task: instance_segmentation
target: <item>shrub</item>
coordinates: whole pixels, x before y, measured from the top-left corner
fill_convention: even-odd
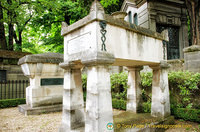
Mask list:
[[[178,118],[190,121],[199,122],[200,124],[200,110],[198,109],[194,109],[180,108],[173,108],[172,113],[175,117],[176,118]]]
[[[26,102],[27,101],[23,98],[24,99],[10,99],[0,100],[0,108],[6,108],[11,107],[15,107],[21,104],[25,104]]]
[[[152,72],[142,72],[140,73],[141,79],[141,83],[143,88],[148,88],[152,86],[152,82],[153,76]]]
[[[169,85],[171,96],[171,103],[175,104],[178,106],[176,107],[191,108],[196,108],[198,107],[198,103],[196,106],[196,103],[191,103],[195,100],[193,100],[198,92],[199,91],[200,81],[200,73],[197,73],[195,74],[191,72],[187,71],[184,72],[180,71],[178,72],[170,72],[168,76],[169,81]]]
[[[124,100],[112,99],[112,104],[113,108],[117,109],[126,110],[126,101]]]
[[[128,74],[125,72],[121,72],[123,73],[115,73],[110,76],[111,80],[111,84],[112,96],[113,98],[122,99],[126,100],[127,96],[127,92],[128,84],[127,85],[128,78]]]
[[[142,105],[142,112],[147,113],[151,113],[151,102],[149,100],[148,102],[144,102]]]
[[[82,74],[82,87],[84,92],[86,92],[87,82],[87,75],[86,74]]]

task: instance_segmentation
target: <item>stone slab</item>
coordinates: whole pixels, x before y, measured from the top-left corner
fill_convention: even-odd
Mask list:
[[[61,62],[63,62],[63,54],[57,53],[52,53],[48,52],[50,53],[37,54],[31,55],[27,55],[19,59],[18,64],[19,65],[21,65],[25,63],[50,63],[57,64]]]
[[[192,52],[185,52],[184,55],[185,62],[184,67],[185,65],[185,70],[188,70],[192,72],[200,72],[200,51],[194,51]]]
[[[37,115],[47,113],[53,112],[57,112],[62,111],[62,104],[61,104],[46,106],[31,108],[31,107],[25,104],[24,105],[20,105],[18,106],[19,112],[23,113],[25,116],[30,115]]]
[[[163,124],[163,127],[166,126],[174,125],[174,118],[173,116],[169,116],[169,117],[163,119],[159,118],[152,117],[150,113],[143,113],[135,114],[132,112],[119,112],[119,114],[114,114],[113,119],[114,117],[114,131],[117,132],[153,132],[157,131],[159,132],[163,132],[167,129],[159,128],[152,128],[155,127],[162,127]],[[69,131],[71,132],[85,132],[85,127],[83,127],[73,130]],[[65,130],[61,129],[60,128],[59,132],[65,132]],[[143,125],[147,125],[147,124],[150,126],[143,127]],[[134,126],[135,128],[132,127],[130,130],[131,125]],[[109,129],[108,131],[110,131]]]
[[[138,113],[136,114],[132,112],[124,112],[114,116],[114,128],[115,132],[152,132],[157,131],[161,132],[167,130],[161,127],[167,127],[174,124],[174,118],[173,116],[169,116],[165,118],[160,118],[152,117],[150,113]]]

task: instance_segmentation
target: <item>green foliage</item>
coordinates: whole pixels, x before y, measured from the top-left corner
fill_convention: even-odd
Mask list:
[[[116,109],[126,110],[126,101],[125,100],[113,98],[112,101],[112,107]],[[151,113],[151,102],[146,102],[142,104],[142,112],[147,113]]]
[[[82,74],[82,87],[84,92],[86,92],[87,82],[87,75],[86,74]]]
[[[123,0],[101,0],[100,2],[105,9],[105,12],[108,14],[110,14],[117,11],[120,11],[120,9],[123,3]]]
[[[126,110],[126,101],[125,100],[121,100],[117,99],[113,98],[115,99],[112,99],[112,107],[116,109]]]
[[[148,88],[152,86],[152,82],[153,76],[152,72],[141,72],[140,77],[141,75],[141,82],[143,87]]]
[[[15,107],[21,104],[25,104],[26,102],[27,101],[23,98],[24,99],[10,99],[0,100],[0,108],[6,108],[11,107]]]
[[[128,74],[125,72],[121,72],[123,73],[115,73],[110,76],[111,81],[111,85],[112,95],[113,98],[122,99],[126,100],[127,96],[126,98],[128,85],[127,82],[128,78]]]
[[[182,107],[187,108],[185,107],[191,108],[193,104],[191,98],[196,96],[196,94],[199,90],[200,82],[200,73],[197,73],[195,74],[191,72],[187,71],[184,72],[180,71],[178,72],[170,72],[168,76],[169,81],[169,85],[171,93],[172,101],[171,99],[172,103],[178,104],[177,105],[177,107]]]
[[[142,105],[142,111],[145,113],[151,113],[151,102],[149,100],[148,102],[144,102]]]
[[[24,1],[18,0],[19,1],[13,0],[4,0],[0,2],[0,6],[2,7],[3,13],[2,19],[0,21],[4,23],[5,30],[6,34],[6,40],[9,41],[8,37],[9,35],[8,28],[10,23],[12,28],[14,26],[14,34],[16,34],[13,39],[15,39],[14,48],[16,50],[22,50],[26,52],[30,52],[36,54],[36,53],[51,52],[56,52],[63,53],[63,38],[60,33],[61,31],[61,22],[65,22],[69,25],[81,19],[89,14],[91,4],[94,0],[89,0],[85,1],[81,0],[47,0],[49,1],[43,0],[22,0]],[[119,11],[121,7],[123,0],[99,0],[105,9],[105,12],[111,14],[112,12]],[[9,48],[13,46],[8,45]]]
[[[195,110],[195,109],[199,109],[199,99],[195,102],[193,101],[193,97],[198,96],[200,84],[200,73],[196,73],[196,74],[187,71],[185,72],[170,72],[168,76],[170,89],[170,100],[171,112],[175,117],[184,119],[185,120],[195,121],[199,121],[199,110]],[[121,73],[116,73],[111,75],[111,82],[112,96],[112,100],[113,108],[125,110],[126,108],[126,100],[128,84],[127,83],[128,79],[128,75],[125,71]],[[152,75],[151,71],[146,73],[141,73],[141,78],[142,82],[141,83],[143,89],[142,92],[142,97],[144,102],[142,105],[142,112],[146,113],[150,113],[151,111],[151,93],[149,93],[145,90],[151,90],[152,80]],[[87,78],[86,74],[83,74],[82,77],[83,86],[83,90],[86,91],[86,88]],[[86,98],[86,94],[84,94],[84,99]],[[184,117],[184,113],[185,111],[186,115]],[[188,108],[186,109],[181,109],[183,108]]]
[[[174,118],[178,118],[190,121],[199,122],[200,124],[200,110],[198,109],[194,109],[180,108],[175,108],[171,111],[174,112],[172,114],[176,117]]]

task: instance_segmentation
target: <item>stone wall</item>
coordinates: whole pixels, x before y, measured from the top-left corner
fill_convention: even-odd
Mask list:
[[[169,67],[168,71],[184,71],[184,60],[182,59],[178,59],[174,60],[170,60],[166,61],[170,64],[170,69]]]
[[[22,71],[20,66],[16,65],[12,65],[6,64],[8,65],[2,64],[0,64],[0,70],[5,70],[6,72],[6,80],[27,80],[29,79],[25,76],[24,75]]]

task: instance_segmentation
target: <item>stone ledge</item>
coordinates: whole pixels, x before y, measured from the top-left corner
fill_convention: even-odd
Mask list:
[[[161,132],[166,130],[167,129],[157,127],[156,129],[156,126],[161,126],[161,127],[165,125],[166,126],[173,125],[174,123],[174,117],[172,116],[167,117],[163,119],[161,118],[156,117],[152,117],[150,113],[138,113],[136,114],[132,112],[124,112],[115,116],[114,117],[114,128],[115,132],[125,132],[129,131],[132,132],[132,131],[136,132],[157,131]],[[155,129],[154,127],[155,125]]]
[[[115,58],[114,55],[105,51],[86,51],[84,55],[83,57],[82,55],[81,61],[83,64],[88,65],[96,65],[101,64],[106,65],[113,64],[115,62]]]
[[[20,59],[19,58],[18,65],[21,65],[25,63],[50,63],[57,64],[61,62],[63,62],[63,54],[57,53],[46,53],[42,54],[28,55],[25,56]]]
[[[189,47],[183,49],[184,53],[191,52],[200,51],[200,46],[198,45],[193,45]]]
[[[55,105],[45,106],[38,107],[32,108],[29,106],[25,104],[24,105],[20,105],[18,106],[19,112],[23,113],[25,116],[30,115],[37,115],[47,113],[53,112],[57,112],[62,111],[62,104]]]

